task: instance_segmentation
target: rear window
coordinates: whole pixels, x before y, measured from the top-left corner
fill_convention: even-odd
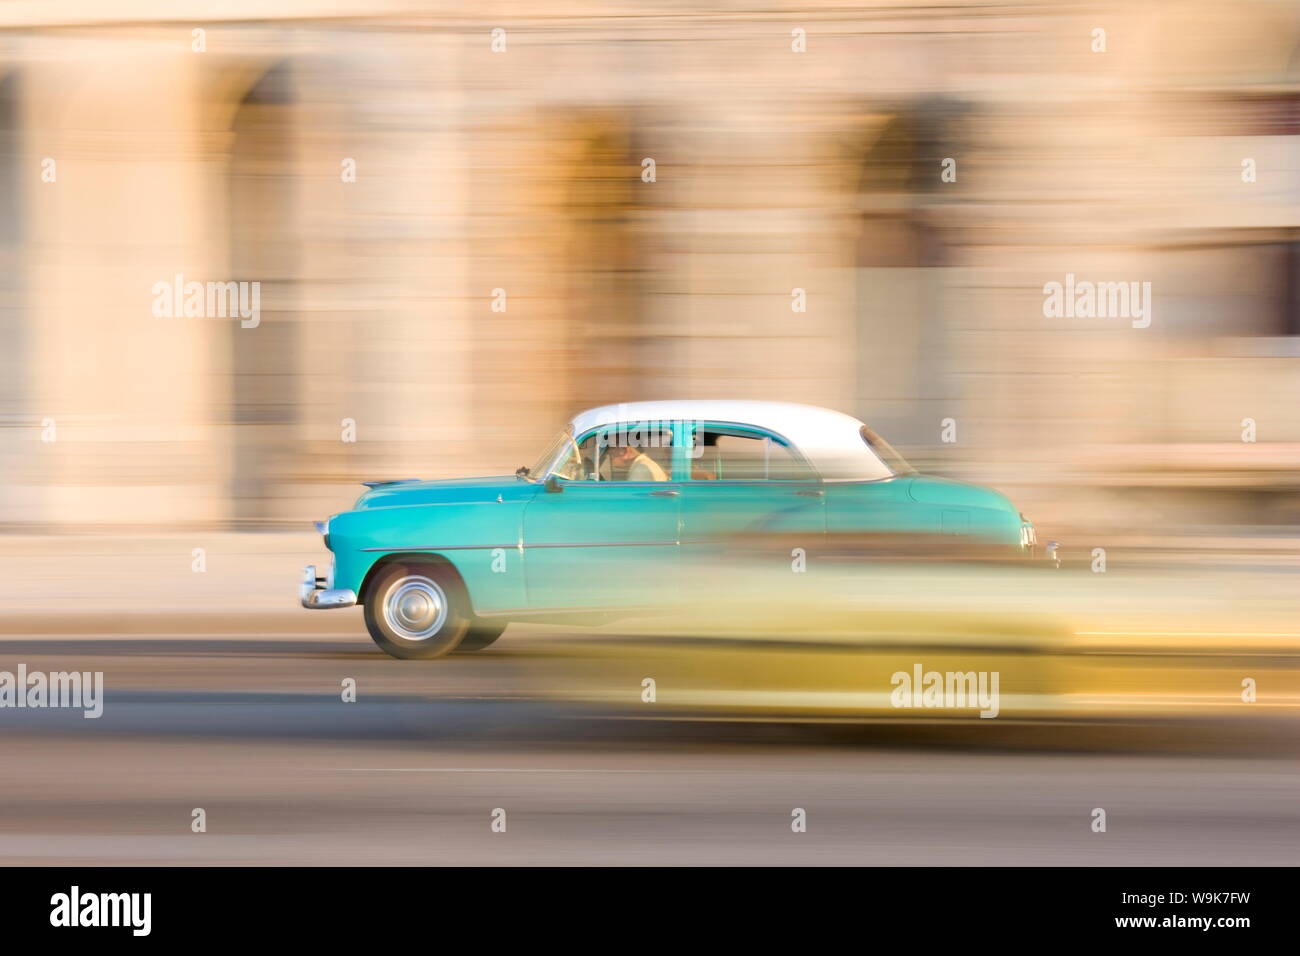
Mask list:
[[[894,475],[901,475],[915,473],[915,469],[882,437],[868,426],[863,425],[859,432],[864,442],[877,456]]]
[[[816,477],[807,466],[793,454],[788,446],[770,436],[738,430],[712,427],[703,427],[696,432],[691,464],[691,479],[699,481],[719,480],[774,481],[809,480]]]

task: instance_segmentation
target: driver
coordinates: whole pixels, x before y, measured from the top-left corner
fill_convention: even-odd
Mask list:
[[[626,468],[626,481],[666,481],[670,478],[661,465],[628,441],[609,445],[607,453],[610,460],[615,466]]]

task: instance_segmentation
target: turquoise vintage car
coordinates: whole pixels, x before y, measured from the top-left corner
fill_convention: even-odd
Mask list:
[[[534,465],[507,476],[442,481],[373,481],[351,509],[317,525],[334,560],[324,576],[309,565],[301,586],[301,604],[313,610],[363,605],[366,624],[378,647],[400,659],[425,659],[488,646],[512,620],[589,621],[671,605],[704,565],[719,558],[719,543],[757,535],[794,545],[783,554],[815,554],[829,538],[848,535],[960,536],[1027,555],[1035,546],[1034,528],[1001,493],[977,486],[918,474],[873,429],[847,414],[805,405],[752,401],[662,401],[603,406],[576,415]]]

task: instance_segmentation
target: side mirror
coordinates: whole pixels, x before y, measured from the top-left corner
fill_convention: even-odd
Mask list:
[[[555,474],[551,474],[545,479],[544,486],[547,493],[558,493],[563,490]]]

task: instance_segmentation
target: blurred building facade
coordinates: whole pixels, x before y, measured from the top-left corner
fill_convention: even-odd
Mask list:
[[[860,415],[932,469],[1013,488],[1064,526],[1198,520],[1256,526],[1294,526],[1300,467],[1300,8],[1291,2],[1070,4],[789,3],[782,11],[644,3],[468,6],[387,2],[136,3],[7,4],[0,12],[0,527],[55,529],[284,526],[345,508],[361,479],[507,472],[531,461],[568,414],[593,404],[662,397],[776,398],[825,405]],[[1066,278],[1152,283],[1153,322],[1044,316],[1044,284]],[[260,282],[261,321],[156,315],[154,286],[183,280]]]

